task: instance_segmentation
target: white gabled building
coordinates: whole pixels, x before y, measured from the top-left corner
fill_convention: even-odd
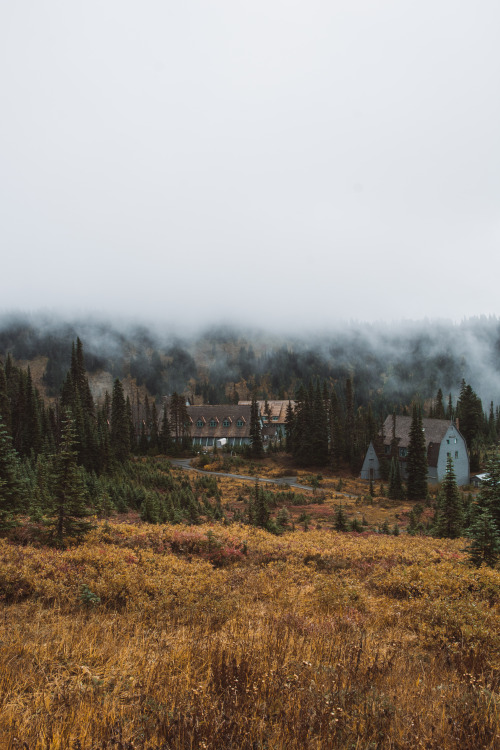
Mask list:
[[[428,475],[429,483],[441,482],[446,474],[447,456],[451,456],[458,485],[468,485],[470,480],[469,457],[466,443],[457,426],[448,420],[432,419],[422,419],[427,451]],[[407,476],[407,459],[410,440],[411,416],[387,416],[382,431],[378,454],[375,446],[371,442],[366,455],[361,472],[361,479],[380,479],[380,461],[384,458],[390,462],[393,457],[400,462],[401,475],[404,480]]]

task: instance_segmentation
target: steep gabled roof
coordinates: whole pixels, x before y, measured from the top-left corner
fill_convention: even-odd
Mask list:
[[[228,404],[221,405],[204,405],[188,406],[187,411],[189,416],[192,421],[190,432],[192,437],[213,437],[217,438],[228,437],[248,437],[250,429],[251,410],[251,406]],[[214,428],[210,426],[210,420],[215,420],[217,424]],[[203,426],[199,427],[197,421],[204,421]],[[224,426],[225,419],[230,422],[229,426]],[[243,425],[238,427],[238,421],[242,421]]]
[[[285,424],[286,420],[286,414],[289,402],[289,400],[267,400],[271,415],[271,421],[277,424]],[[266,416],[265,407],[265,400],[258,400],[257,403],[259,410],[259,412],[262,417]],[[251,401],[238,401],[239,405],[251,405]],[[291,401],[292,408],[295,408],[295,401]]]
[[[447,431],[452,423],[448,420],[424,418],[422,421],[427,448],[430,443],[441,443]],[[395,435],[399,447],[408,447],[410,440],[410,433],[412,418],[408,416],[396,416]],[[391,444],[393,436],[393,416],[389,415],[386,419],[383,426],[384,444]],[[456,429],[455,425],[452,426]]]
[[[454,429],[458,435],[463,438],[455,424],[448,420],[424,418],[422,421],[427,451],[427,458],[429,466],[436,466],[438,461],[440,445],[450,427]],[[410,441],[410,433],[412,418],[408,416],[396,416],[395,431],[395,436],[398,447],[408,448]],[[383,427],[384,445],[390,445],[393,438],[393,416],[391,415],[386,418]]]

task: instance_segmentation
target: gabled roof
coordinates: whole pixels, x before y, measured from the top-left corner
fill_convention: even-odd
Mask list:
[[[248,437],[250,429],[251,407],[243,405],[225,404],[221,405],[204,405],[188,406],[187,410],[189,417],[192,422],[190,429],[190,433],[192,437],[213,437],[217,438],[230,437]],[[215,427],[210,426],[210,420],[215,420],[217,423]],[[204,421],[203,426],[198,426],[197,421]],[[230,422],[229,426],[224,426],[225,419]],[[244,422],[242,426],[238,427],[238,421]]]
[[[463,440],[463,437],[454,423],[449,420],[423,418],[422,422],[424,433],[427,452],[427,458],[429,466],[436,466],[438,461],[440,445],[451,426]],[[403,447],[408,448],[410,441],[410,433],[412,418],[408,416],[396,416],[395,431],[395,437],[397,442],[398,448]],[[393,437],[393,416],[391,415],[386,418],[383,428],[384,445],[391,445]]]
[[[286,420],[286,414],[289,402],[289,400],[268,400],[268,404],[271,416],[271,422],[278,424],[285,424]],[[266,417],[265,406],[265,400],[258,400],[257,403],[259,409],[259,413],[262,417]],[[239,405],[251,405],[251,401],[238,401]],[[295,401],[290,401],[293,409],[295,406]]]
[[[422,422],[424,431],[426,446],[428,447],[430,443],[440,443],[451,425],[458,433],[458,430],[454,424],[448,420],[423,418]],[[399,447],[408,447],[410,440],[410,433],[412,418],[408,416],[396,416],[395,435]],[[383,426],[384,444],[391,444],[393,436],[393,416],[391,415],[386,418]]]

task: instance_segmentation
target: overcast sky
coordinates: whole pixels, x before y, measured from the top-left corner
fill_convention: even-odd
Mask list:
[[[500,3],[496,0],[281,0],[17,0],[0,4],[0,192],[1,310],[123,313],[127,317],[207,323],[221,320],[278,326],[304,323],[323,327],[340,319],[375,320],[450,318],[500,313]]]

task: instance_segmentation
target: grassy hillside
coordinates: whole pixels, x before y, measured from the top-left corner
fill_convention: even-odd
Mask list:
[[[465,561],[464,542],[404,536],[341,534],[326,530],[298,531],[278,537],[246,525],[155,526],[102,521],[80,546],[62,551],[0,541],[0,746],[7,748],[190,748],[223,749],[416,748],[494,748],[500,745],[499,699],[500,671],[500,571],[470,568]]]

